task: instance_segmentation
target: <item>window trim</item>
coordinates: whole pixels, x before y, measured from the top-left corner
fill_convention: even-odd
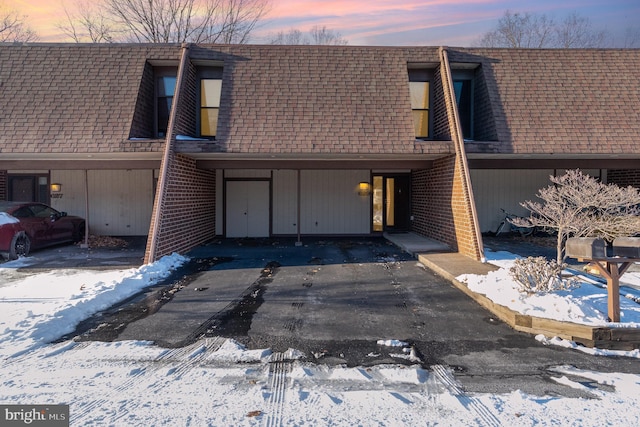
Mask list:
[[[154,111],[154,124],[153,133],[156,138],[162,138],[166,137],[166,133],[168,130],[163,134],[161,133],[159,128],[160,124],[159,115],[160,114],[159,103],[160,99],[171,99],[171,107],[167,114],[167,128],[168,128],[171,109],[173,106],[173,100],[175,96],[175,91],[177,84],[177,77],[178,71],[176,67],[154,67],[154,103],[153,107]],[[160,94],[160,80],[168,77],[175,78],[174,91],[171,96]]]
[[[475,74],[475,69],[460,69],[452,71],[452,79],[454,86],[454,92],[455,90],[455,82],[469,82],[469,105],[468,110],[469,130],[468,134],[465,133],[462,121],[462,116],[459,104],[457,98],[457,93],[453,93],[456,95],[455,100],[461,127],[463,132],[463,138],[466,140],[474,140],[474,98],[475,84],[474,80]]]
[[[222,94],[224,90],[223,73],[223,67],[218,65],[219,66],[213,66],[199,67],[196,74],[196,102],[194,106],[196,119],[196,135],[201,138],[214,140],[218,137],[220,126],[220,115],[222,108]],[[218,80],[221,82],[220,91],[220,97],[217,107],[202,106],[202,80]],[[202,135],[202,109],[218,109],[218,116],[216,126],[215,135]]]
[[[434,69],[428,68],[408,67],[408,72],[409,92],[412,115],[412,121],[414,125],[414,131],[415,139],[421,141],[433,139],[433,93],[434,73]],[[417,82],[428,83],[428,108],[414,108],[414,107],[411,101],[411,89],[410,87],[412,82]],[[414,111],[427,111],[427,136],[419,136],[415,134],[416,126],[414,116]]]

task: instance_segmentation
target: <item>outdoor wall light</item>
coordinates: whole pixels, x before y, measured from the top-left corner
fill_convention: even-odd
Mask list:
[[[52,192],[60,192],[61,190],[61,184],[59,183],[53,183],[50,185],[51,191]]]
[[[367,182],[360,182],[358,185],[358,194],[361,196],[367,196],[371,194],[371,184]]]

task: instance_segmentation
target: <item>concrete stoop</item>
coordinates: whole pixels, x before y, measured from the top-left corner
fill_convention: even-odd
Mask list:
[[[573,341],[587,347],[617,350],[631,350],[640,348],[640,328],[619,328],[595,327],[520,314],[506,307],[492,301],[484,295],[473,292],[463,283],[455,278],[462,274],[486,274],[499,268],[490,264],[478,262],[458,253],[424,253],[416,255],[420,262],[437,273],[446,278],[456,287],[492,313],[515,330],[535,335],[541,334],[547,337],[557,337]]]

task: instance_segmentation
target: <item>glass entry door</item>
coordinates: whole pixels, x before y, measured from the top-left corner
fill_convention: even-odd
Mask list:
[[[374,232],[379,232],[386,231],[391,232],[395,231],[400,232],[408,231],[410,227],[410,177],[407,173],[402,175],[375,175],[373,178],[373,191],[372,204],[373,202],[372,228]]]

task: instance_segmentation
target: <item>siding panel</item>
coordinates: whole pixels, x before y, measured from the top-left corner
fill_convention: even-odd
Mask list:
[[[297,204],[298,200],[297,191],[297,170],[273,170],[273,223],[272,232],[276,235],[288,235],[297,234]]]
[[[357,187],[360,181],[369,181],[371,173],[367,170],[309,170],[301,172],[301,234],[368,234],[370,230],[370,197],[358,196]]]

